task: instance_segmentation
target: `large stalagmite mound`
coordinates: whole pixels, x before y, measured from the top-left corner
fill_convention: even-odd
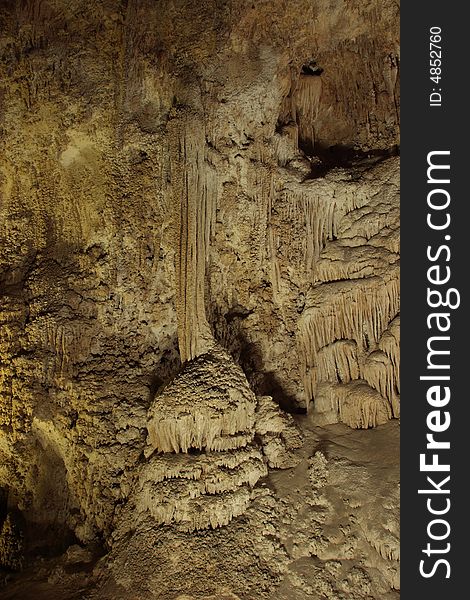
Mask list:
[[[148,443],[156,450],[166,452],[187,452],[191,449],[226,450],[241,447],[254,438],[254,430],[256,399],[240,367],[234,363],[230,356],[220,348],[216,348],[188,362],[172,383],[167,386],[156,398],[149,410],[148,431]]]
[[[190,530],[223,525],[246,510],[250,499],[250,490],[267,471],[260,448],[253,446],[256,400],[240,367],[220,347],[214,347],[211,351],[189,361],[175,379],[155,399],[149,411],[148,427],[148,443],[152,449],[164,453],[152,456],[141,472],[137,493],[136,506],[139,511],[148,510],[158,524],[175,522]],[[192,450],[200,451],[195,454],[187,454]]]
[[[291,419],[282,415],[270,397],[256,398],[249,386],[243,371],[223,349],[216,345],[209,351],[187,362],[176,378],[157,395],[149,410],[147,426],[148,438],[146,453],[148,460],[140,471],[139,480],[133,501],[138,512],[148,512],[158,524],[177,523],[188,531],[225,525],[235,517],[246,511],[250,501],[251,491],[260,478],[268,474],[267,466],[288,467],[296,463],[289,451],[301,445],[301,438]]]
[[[250,502],[251,490],[260,478],[267,475],[267,469],[260,449],[255,446],[250,446],[234,452],[209,452],[199,456],[190,455],[165,457],[154,456],[142,470],[136,494],[136,510],[151,515],[157,525],[177,523],[185,530],[189,531],[225,525],[235,517],[245,512]]]

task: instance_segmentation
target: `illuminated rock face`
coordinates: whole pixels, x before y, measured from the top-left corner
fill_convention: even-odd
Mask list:
[[[73,534],[83,542],[110,538],[128,501],[160,523],[182,524],[189,529],[223,524],[247,509],[256,482],[271,468],[293,465],[300,435],[281,409],[306,414],[314,424],[345,423],[354,428],[369,428],[399,416],[398,161],[399,52],[397,6],[390,0],[339,2],[211,2],[132,0],[126,3],[32,0],[0,5],[0,520],[15,509],[35,528],[54,523],[56,538]]]

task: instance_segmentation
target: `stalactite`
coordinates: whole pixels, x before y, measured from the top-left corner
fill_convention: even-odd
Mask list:
[[[314,124],[317,117],[320,102],[322,87],[322,78],[318,76],[300,75],[299,80],[292,95],[292,107],[295,115],[295,119],[299,126],[299,139],[305,144],[309,144],[313,150],[315,142],[315,135]]]
[[[399,359],[400,345],[400,318],[398,315],[390,324],[388,329],[383,334],[379,343],[379,349],[383,351],[390,359],[393,365],[395,372],[395,378],[399,386],[400,378],[400,363]]]
[[[376,347],[383,332],[399,310],[399,281],[396,273],[395,277],[385,281],[380,278],[372,278],[325,284],[314,289],[309,300],[309,306],[304,312],[300,321],[299,341],[304,363],[304,384],[309,398],[313,400],[318,379],[318,372],[317,356],[320,349],[337,340],[354,340],[361,351],[372,345]]]
[[[289,92],[285,97],[281,110],[280,119],[283,123],[295,122],[298,127],[298,136],[303,144],[308,144],[312,150],[316,139],[315,138],[314,124],[317,117],[321,99],[322,85],[321,77],[302,74],[295,81],[291,81],[291,88]]]
[[[369,197],[357,185],[343,186],[332,192],[331,183],[321,180],[314,180],[301,184],[290,181],[275,194],[275,210],[278,215],[276,220],[282,242],[290,251],[288,258],[294,265],[299,266],[303,263],[306,276],[315,279],[317,265],[320,255],[328,240],[333,240],[338,235],[338,231],[345,215],[367,204]],[[296,248],[301,248],[301,256]]]
[[[334,241],[328,243],[321,253],[321,255],[316,265],[315,274],[315,283],[324,283],[343,280],[370,277],[384,273],[389,269],[391,265],[398,261],[398,255],[391,254],[389,250],[382,247],[375,247],[369,244],[356,246],[345,245],[343,241]]]
[[[392,416],[392,411],[389,402],[376,390],[372,388],[362,379],[358,379],[341,385],[329,382],[322,383],[318,386],[315,401],[315,420],[319,425],[323,425],[340,421],[354,428],[367,428],[386,423]]]
[[[384,332],[379,342],[379,349],[384,352],[390,361],[390,365],[387,369],[388,377],[390,381],[389,385],[393,392],[388,398],[391,402],[394,417],[400,416],[400,401],[399,397],[400,391],[400,318],[398,315],[390,324],[389,328]]]
[[[340,340],[328,345],[324,347],[318,352],[317,361],[317,378],[319,382],[323,382],[327,381],[341,383],[347,383],[360,377],[360,370],[358,360],[357,344],[353,341],[349,340]]]
[[[398,418],[400,413],[399,394],[399,317],[395,317],[378,341],[373,339],[372,351],[364,346],[360,349],[354,340],[339,340],[321,348],[317,353],[316,364],[309,367],[305,377],[316,387],[311,387],[314,400],[315,419],[319,424],[332,423],[340,420],[354,427],[370,427],[383,422],[390,417]]]
[[[362,369],[363,377],[374,389],[378,390],[383,397],[388,399],[392,407],[394,417],[399,417],[399,402],[398,395],[399,391],[397,383],[396,371],[390,359],[382,351],[378,350],[369,355]]]
[[[173,142],[170,149],[171,157],[171,187],[175,220],[175,234],[176,252],[178,334],[181,358],[183,362],[191,359],[208,350],[213,344],[212,334],[205,314],[205,277],[209,246],[215,220],[217,189],[217,179],[214,169],[210,168],[205,160],[205,137],[203,129],[197,122],[197,117],[187,115],[185,120],[176,119],[172,127],[174,131]]]
[[[281,166],[285,166],[293,157],[299,153],[298,142],[298,125],[293,122],[289,122],[288,124],[284,125],[279,133],[275,137],[275,148],[278,164]]]
[[[258,242],[256,250],[257,257],[256,258],[261,269],[265,261],[272,261],[275,249],[271,244],[275,241],[270,236],[270,224],[274,198],[275,194],[275,187],[274,176],[271,169],[267,166],[260,163],[256,165],[256,168],[250,169],[248,173],[248,188],[251,196],[258,208],[256,212],[256,220],[254,224],[254,234],[255,238]]]
[[[268,239],[268,247],[270,266],[270,276],[274,300],[276,301],[279,297],[281,290],[281,275],[279,262],[277,257],[279,245],[279,237],[272,227],[268,225],[268,231],[267,235]]]
[[[365,536],[371,545],[380,555],[384,559],[392,561],[400,561],[400,543],[398,539],[385,529],[385,536],[383,530],[374,531],[372,535],[366,531]]]
[[[340,282],[322,285],[315,289],[311,296],[310,305],[304,312],[300,321],[300,330],[299,335],[301,350],[304,360],[304,373],[313,373],[312,368],[316,367],[316,357],[320,349],[336,340],[354,340],[360,349],[371,344],[378,344],[381,334],[398,312],[399,300],[399,281],[397,277],[384,282],[381,278],[369,278],[365,280],[354,280],[346,283]],[[305,385],[312,400],[315,393],[316,377],[306,377]]]

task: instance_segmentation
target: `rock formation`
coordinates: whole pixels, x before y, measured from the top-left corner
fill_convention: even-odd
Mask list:
[[[269,511],[287,518],[279,493],[271,491],[274,468],[303,474],[311,457],[301,455],[302,431],[342,423],[356,429],[373,428],[399,416],[399,68],[398,7],[392,0],[227,2],[178,0],[80,1],[28,0],[0,2],[0,526],[0,556],[4,566],[20,565],[23,546],[32,555],[47,547],[58,554],[78,544],[113,552],[119,565],[127,536],[151,530],[170,548],[185,540],[198,547],[206,534],[229,553],[218,526],[224,526],[226,539],[243,546],[253,527],[288,543]],[[268,597],[286,572],[267,565],[265,587],[247,597]],[[368,587],[384,597],[397,584],[395,575]],[[276,560],[279,550],[265,537],[256,548]],[[378,545],[380,555],[395,562],[396,552]],[[333,597],[348,590],[317,591],[307,593]],[[169,587],[163,600],[179,597]],[[366,585],[357,598],[367,598]]]
[[[288,451],[301,446],[301,437],[291,419],[281,413],[270,397],[260,398],[259,404],[239,366],[221,348],[215,347],[210,351],[188,361],[173,382],[157,395],[149,410],[147,460],[140,473],[134,504],[138,513],[148,511],[158,524],[180,523],[188,530],[225,525],[234,517],[244,512],[249,504],[251,490],[260,478],[268,474],[266,463],[278,467],[292,466]],[[263,461],[262,445],[266,439],[266,457]]]

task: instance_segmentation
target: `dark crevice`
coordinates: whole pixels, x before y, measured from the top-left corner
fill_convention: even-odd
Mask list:
[[[343,383],[340,373],[339,368],[338,370],[338,365],[335,365],[336,376],[337,378],[338,383]]]
[[[201,455],[206,453],[205,451],[195,447],[192,447],[188,448],[187,454],[192,455]]]
[[[228,324],[232,321],[237,318],[244,319],[255,312],[252,309],[250,310],[242,306],[238,305],[228,311],[224,316]]]
[[[366,351],[369,351],[370,347],[371,347],[369,337],[367,331],[365,331],[363,332],[364,342],[364,346]]]
[[[383,161],[400,154],[400,149],[398,145],[383,149],[361,150],[348,145],[340,145],[328,146],[318,143],[313,147],[310,141],[303,142],[299,141],[299,146],[310,159],[312,167],[311,172],[305,179],[308,180],[323,177],[331,170],[335,168],[356,169],[361,173]]]
[[[298,399],[287,391],[279,380],[274,372],[266,372],[263,367],[263,359],[259,350],[256,345],[251,343],[240,333],[241,350],[239,354],[238,361],[245,373],[252,389],[256,395],[261,396],[266,395],[271,396],[281,409],[286,412],[292,414],[306,414],[306,408],[299,405]]]
[[[301,401],[288,391],[275,373],[267,370],[264,357],[261,348],[248,338],[245,319],[255,312],[240,305],[236,305],[223,312],[217,305],[212,304],[208,310],[210,324],[216,341],[229,352],[235,362],[240,365],[246,376],[249,384],[254,393],[259,396],[266,395],[271,396],[283,411],[293,414],[306,414],[306,410]],[[306,299],[302,299],[301,306],[302,311]]]
[[[158,366],[158,370],[150,375],[148,380],[149,394],[147,400],[149,405],[174,378],[181,369],[182,367],[178,347],[178,342],[176,337],[174,337],[169,345],[163,352]]]
[[[66,525],[62,523],[37,523],[24,519],[22,529],[24,533],[25,543],[25,554],[28,559],[40,556],[47,558],[57,557],[64,553],[67,548],[72,545],[78,545],[79,541],[72,530]]]
[[[301,69],[301,74],[305,76],[319,76],[323,73],[324,69],[318,66],[315,60],[310,60],[310,61],[304,64]]]

